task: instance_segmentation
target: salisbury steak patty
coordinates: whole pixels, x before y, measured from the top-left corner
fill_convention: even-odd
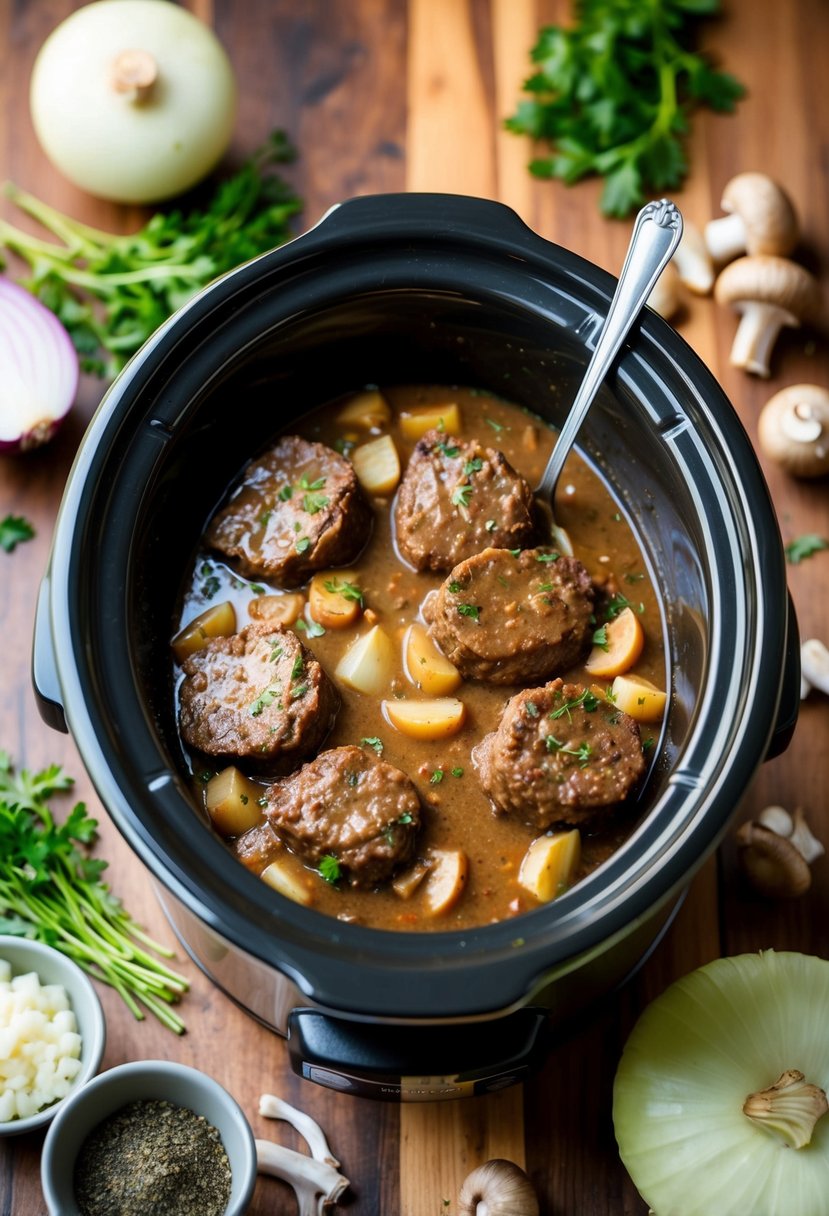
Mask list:
[[[645,765],[637,721],[578,684],[564,684],[559,678],[544,687],[521,691],[507,702],[498,730],[486,736],[473,752],[483,788],[499,811],[516,815],[534,829],[543,831],[558,822],[578,826],[598,809],[625,799],[643,774]]]
[[[581,657],[590,634],[594,600],[594,585],[584,566],[575,558],[557,555],[553,550],[539,548],[521,551],[487,548],[455,567],[424,610],[430,618],[430,632],[448,658],[466,678],[504,684],[536,682],[568,669]]]
[[[215,515],[206,533],[207,543],[232,558],[245,575],[269,579],[285,587],[299,586],[318,569],[347,564],[359,554],[369,535],[372,519],[371,507],[365,499],[350,462],[325,445],[293,436],[283,436],[276,445],[246,467],[240,484],[228,504]]]
[[[473,440],[462,440],[431,429],[417,442],[399,490],[395,511],[396,540],[401,554],[418,570],[446,571],[486,547],[515,548],[531,544],[533,499],[530,487],[499,451],[485,447]]]
[[[316,659],[289,629],[257,623],[232,636],[213,640],[182,663],[185,676],[180,689],[180,728],[187,745],[207,755],[236,760],[261,771],[278,772],[318,749],[331,726],[339,706],[339,695]]]
[[[272,829],[294,853],[315,867],[325,855],[334,856],[354,887],[368,887],[387,879],[397,867],[412,860],[420,821],[420,803],[415,787],[405,773],[357,747],[345,746],[326,751],[295,773],[273,784],[266,791],[265,815]]]

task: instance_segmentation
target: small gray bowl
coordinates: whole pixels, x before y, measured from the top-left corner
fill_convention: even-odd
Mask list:
[[[224,1216],[243,1216],[254,1190],[257,1168],[253,1133],[241,1108],[221,1085],[203,1072],[176,1062],[149,1060],[120,1065],[102,1073],[65,1101],[45,1140],[41,1162],[41,1183],[50,1216],[82,1216],[75,1200],[73,1179],[75,1162],[82,1144],[93,1129],[110,1115],[134,1100],[165,1100],[201,1115],[219,1131],[230,1165],[232,1175],[231,1194]]]
[[[81,1039],[81,1067],[67,1096],[29,1117],[0,1123],[0,1136],[18,1135],[36,1130],[49,1123],[72,1097],[98,1070],[105,1046],[106,1028],[104,1016],[99,999],[89,978],[75,963],[53,948],[34,941],[14,936],[0,935],[0,958],[10,963],[12,976],[36,972],[42,984],[59,984],[64,987],[75,1015]]]

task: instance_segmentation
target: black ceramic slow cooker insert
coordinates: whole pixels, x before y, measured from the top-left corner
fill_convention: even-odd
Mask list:
[[[654,943],[680,893],[717,842],[762,759],[787,740],[797,706],[796,627],[787,601],[783,552],[769,496],[749,441],[713,377],[671,328],[651,312],[639,321],[582,429],[579,450],[604,478],[637,532],[663,603],[671,679],[670,710],[646,793],[648,811],[634,835],[610,860],[564,897],[517,920],[438,934],[398,933],[345,924],[284,899],[234,861],[195,814],[175,727],[168,650],[177,590],[207,519],[246,460],[308,409],[370,383],[458,383],[492,390],[560,425],[584,370],[615,284],[609,274],[533,234],[512,212],[495,203],[452,196],[400,195],[355,199],[335,209],[312,232],[220,279],[168,322],[138,354],[109,391],[88,430],[66,489],[39,609],[34,658],[35,684],[46,720],[71,730],[102,802],[158,883],[160,898],[183,944],[212,979],[255,1016],[287,1036],[297,1072],[338,1089],[396,1098],[451,1096],[500,1087],[522,1077],[543,1051],[549,1029],[622,981]]]

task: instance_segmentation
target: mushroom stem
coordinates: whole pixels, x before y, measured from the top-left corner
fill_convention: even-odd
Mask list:
[[[340,1174],[331,1165],[273,1142],[257,1139],[255,1143],[258,1171],[284,1180],[292,1186],[297,1196],[299,1216],[323,1216],[325,1207],[335,1203],[349,1186],[349,1180]]]
[[[777,1081],[766,1089],[748,1095],[742,1110],[751,1121],[783,1139],[788,1146],[798,1149],[806,1146],[810,1143],[816,1123],[829,1109],[826,1092],[814,1084],[806,1083],[804,1074],[798,1070],[786,1070]]]
[[[310,1115],[294,1107],[277,1096],[270,1094],[260,1095],[259,1113],[265,1117],[287,1121],[296,1129],[305,1140],[314,1159],[336,1168],[340,1165],[339,1160],[334,1157],[321,1127]]]
[[[775,305],[756,301],[744,301],[736,305],[742,313],[729,358],[732,365],[763,377],[770,376],[770,355],[782,326],[799,327],[799,321],[794,315]]]
[[[711,221],[705,225],[704,236],[705,243],[713,261],[719,263],[726,263],[746,250],[746,232],[744,222],[739,214],[734,213]]]
[[[818,689],[829,695],[829,649],[818,639],[812,638],[806,640],[801,647],[801,662],[802,674],[810,686]]]
[[[126,96],[127,100],[133,103],[139,103],[149,98],[158,77],[158,69],[156,61],[150,53],[142,50],[124,50],[117,55],[111,64],[111,81],[113,89],[118,93]]]

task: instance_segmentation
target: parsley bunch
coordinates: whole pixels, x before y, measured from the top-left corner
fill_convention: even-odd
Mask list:
[[[163,322],[212,279],[290,239],[289,219],[301,210],[302,202],[274,169],[275,164],[291,160],[294,154],[283,133],[278,132],[234,175],[217,186],[203,208],[155,213],[140,231],[130,235],[113,235],[77,222],[8,182],[3,189],[12,202],[51,232],[61,243],[35,237],[0,219],[0,245],[28,261],[31,274],[23,283],[62,320],[82,358],[83,370],[113,376]]]
[[[78,802],[61,825],[56,824],[47,802],[52,795],[69,790],[74,782],[56,764],[34,775],[23,769],[15,775],[8,754],[0,751],[0,929],[2,933],[36,940],[62,951],[95,978],[114,987],[137,1019],[143,1019],[142,1005],[178,1034],[184,1030],[184,1022],[167,1005],[182,996],[188,982],[149,954],[143,947],[170,958],[173,953],[148,938],[100,878],[108,863],[88,856],[87,847],[95,840],[97,822],[88,816],[84,804]]]
[[[523,87],[532,97],[519,103],[516,113],[505,122],[508,129],[552,144],[552,155],[532,162],[529,169],[537,176],[559,178],[569,185],[592,173],[606,178],[600,206],[604,214],[621,217],[643,204],[647,191],[659,192],[680,185],[689,169],[682,141],[689,128],[689,112],[699,104],[720,111],[731,111],[745,89],[732,75],[714,69],[705,57],[689,49],[696,17],[717,14],[720,0],[576,0],[576,24],[569,29],[553,26],[543,28],[531,55],[538,68]]]

